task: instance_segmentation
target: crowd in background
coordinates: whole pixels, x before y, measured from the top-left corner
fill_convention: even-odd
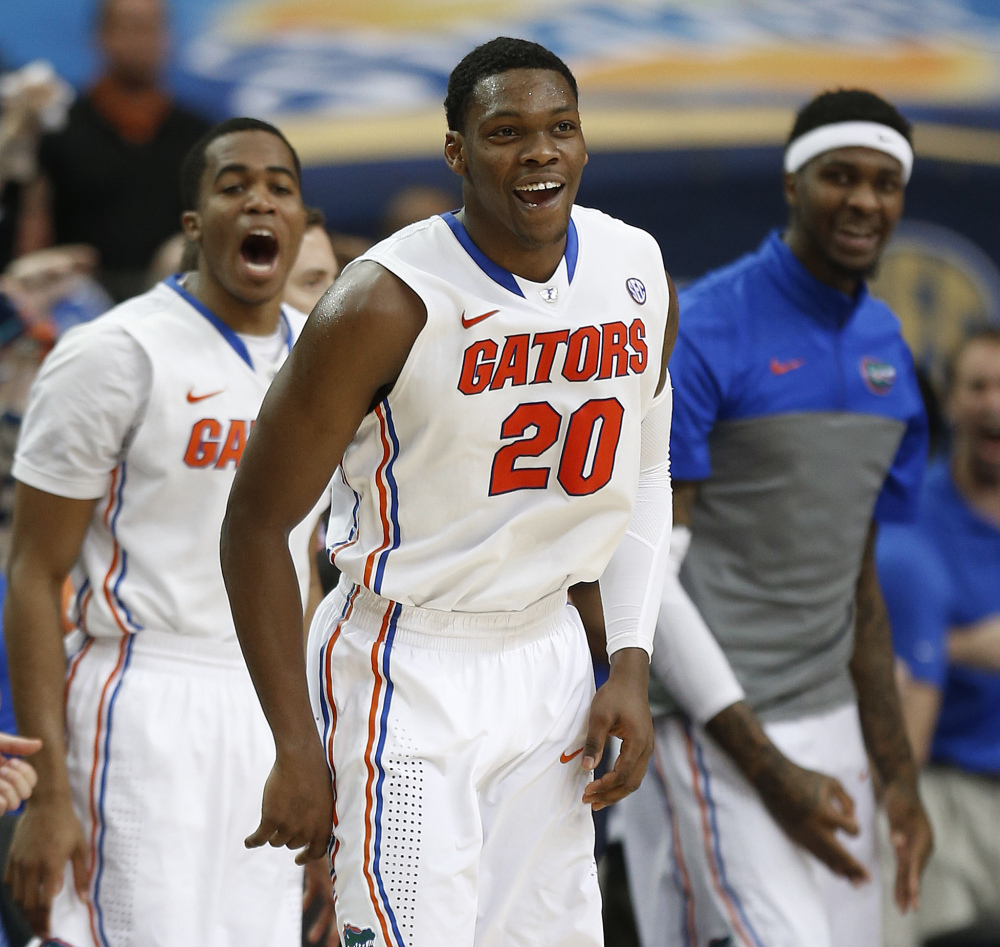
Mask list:
[[[0,90],[0,566],[6,563],[12,453],[29,388],[41,361],[66,329],[94,318],[171,273],[194,265],[179,229],[178,172],[186,151],[211,123],[175,102],[162,81],[170,49],[161,0],[111,0],[101,4],[94,35],[103,69],[90,86],[75,92],[45,64],[35,63],[3,76]],[[977,844],[977,821],[983,836],[996,836],[1000,813],[1000,511],[988,496],[981,506],[938,504],[939,522],[921,521],[919,542],[909,533],[891,537],[880,558],[900,659],[901,688],[918,759],[931,762],[929,783],[949,836],[962,837],[961,846],[943,846],[959,864]],[[931,468],[938,481],[949,464],[988,465],[1000,448],[1000,330],[984,330],[954,360],[943,397],[955,433]],[[289,280],[286,302],[307,312],[345,265],[371,245],[367,237],[325,232],[322,214],[312,213],[299,264]],[[1000,860],[991,876],[969,883],[978,898],[935,890],[935,873],[928,874],[926,896],[971,943],[1000,943]],[[457,196],[421,186],[392,194],[374,231],[389,234],[411,222],[454,208]],[[608,945],[630,943],[626,901],[609,900]],[[0,731],[15,729],[0,648]],[[0,911],[12,942],[24,936],[1,894]],[[957,530],[975,546],[948,547],[948,534]],[[889,931],[902,944],[919,933]],[[1000,858],[1000,845],[992,845],[986,860]]]

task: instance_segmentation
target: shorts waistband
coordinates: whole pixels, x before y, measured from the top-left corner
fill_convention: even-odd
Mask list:
[[[187,667],[194,665],[243,670],[247,668],[236,636],[228,639],[207,639],[145,629],[132,635],[132,660],[148,657],[169,662],[177,662]],[[112,650],[117,653],[121,645],[121,638],[95,637],[90,646],[91,651]]]
[[[497,652],[515,649],[551,634],[554,629],[554,619],[564,611],[567,601],[566,590],[560,590],[544,597],[521,611],[499,612],[454,612],[396,604],[343,577],[335,592],[336,615],[343,615],[350,599],[350,625],[372,634],[379,634],[384,623],[394,616],[395,640],[430,650],[467,652]]]

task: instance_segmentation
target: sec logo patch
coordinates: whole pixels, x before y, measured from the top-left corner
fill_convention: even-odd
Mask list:
[[[894,385],[898,373],[894,366],[880,359],[865,356],[860,363],[860,369],[863,380],[870,391],[877,395],[886,395]]]
[[[646,300],[646,288],[640,279],[632,277],[626,280],[626,288],[633,299],[638,305],[643,305]]]

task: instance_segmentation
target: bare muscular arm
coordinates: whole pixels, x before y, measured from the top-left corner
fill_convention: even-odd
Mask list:
[[[857,606],[855,644],[850,669],[858,697],[858,708],[865,744],[884,788],[884,800],[897,857],[896,899],[901,911],[918,905],[920,877],[932,847],[931,830],[917,794],[915,765],[905,729],[894,673],[894,659],[889,622],[876,571],[874,551],[877,527],[871,524],[856,589]]]
[[[47,933],[50,902],[61,886],[66,860],[72,860],[77,888],[87,891],[86,846],[82,828],[73,811],[66,762],[64,699],[66,665],[61,614],[61,595],[66,576],[78,556],[96,501],[61,498],[19,483],[15,491],[13,527],[8,589],[4,607],[4,626],[12,693],[19,732],[26,736],[42,738],[43,746],[33,760],[39,779],[12,841],[5,877],[37,934]]]
[[[297,582],[287,546],[287,533],[305,516],[321,494],[366,413],[391,389],[427,316],[421,301],[408,287],[377,264],[365,262],[353,267],[336,282],[313,312],[291,354],[269,390],[236,475],[222,532],[222,566],[239,640],[276,745],[276,762],[265,788],[261,824],[246,844],[306,848],[297,857],[300,862],[323,856],[329,839],[332,815],[332,789],[308,700],[302,643],[302,614]]]

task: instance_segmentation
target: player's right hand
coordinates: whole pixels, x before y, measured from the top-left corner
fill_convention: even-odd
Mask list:
[[[14,832],[9,852],[4,879],[36,935],[44,937],[48,934],[50,909],[53,899],[62,887],[66,863],[71,862],[76,890],[84,901],[88,896],[88,848],[82,826],[67,797],[41,799],[36,796],[28,802]]]
[[[299,753],[279,753],[266,782],[263,796],[261,820],[255,832],[244,841],[247,848],[265,845],[301,850],[296,857],[296,863],[302,865],[325,855],[331,838],[333,822],[333,792],[330,774],[318,739],[314,745]]]
[[[853,800],[838,780],[827,775],[800,767],[784,758],[779,768],[757,778],[757,789],[768,810],[789,837],[812,853],[835,873],[856,884],[870,881],[870,874],[838,841],[836,834],[840,830],[856,836],[859,832]]]

